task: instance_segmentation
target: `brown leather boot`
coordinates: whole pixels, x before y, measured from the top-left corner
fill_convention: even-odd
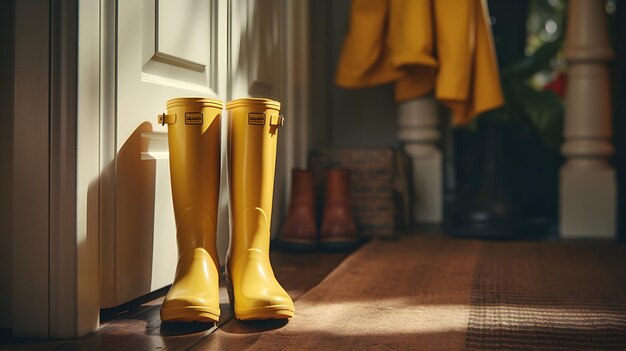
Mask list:
[[[358,245],[358,237],[350,202],[350,171],[346,169],[334,169],[328,171],[325,202],[323,214],[322,226],[320,236],[320,246],[325,249],[349,249]]]
[[[291,249],[311,249],[315,248],[317,240],[317,232],[315,208],[314,175],[312,171],[292,169],[292,189],[290,209],[286,220],[283,226],[279,242],[284,248]]]

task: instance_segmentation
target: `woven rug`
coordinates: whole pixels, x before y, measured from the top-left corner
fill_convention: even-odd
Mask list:
[[[519,244],[487,244],[482,248],[474,276],[472,291],[472,304],[466,341],[467,349],[488,349],[492,348],[513,349],[527,348],[552,350],[559,349],[569,350],[578,349],[626,349],[626,252],[623,248],[554,244],[523,243]]]
[[[296,303],[296,317],[278,328],[257,333],[247,346],[252,349],[323,350],[414,349],[437,350],[480,349],[626,349],[626,248],[617,246],[552,243],[503,243],[455,240],[438,236],[408,236],[395,241],[373,241],[349,257],[317,286],[299,298]],[[246,336],[232,334],[233,339]]]

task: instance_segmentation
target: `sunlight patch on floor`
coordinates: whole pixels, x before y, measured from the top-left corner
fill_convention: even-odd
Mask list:
[[[381,300],[361,301],[355,302],[351,301],[331,303],[306,303],[296,304],[296,317],[289,323],[289,329],[297,328],[298,332],[326,332],[330,331],[338,335],[375,334],[381,335],[389,334],[452,331],[465,331],[468,322],[470,305],[417,305],[409,299],[385,299]]]

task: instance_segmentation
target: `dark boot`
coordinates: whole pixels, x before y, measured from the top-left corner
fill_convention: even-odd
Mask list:
[[[495,239],[512,239],[518,237],[519,233],[513,200],[510,194],[511,189],[508,179],[505,149],[506,124],[499,121],[481,120],[479,124],[479,134],[481,145],[482,160],[478,161],[481,166],[475,171],[469,187],[460,198],[459,211],[451,233],[454,236],[463,237]]]
[[[326,193],[320,237],[320,247],[327,249],[347,249],[354,248],[358,243],[358,237],[354,218],[351,210],[350,195],[350,171],[345,169],[328,170],[327,179]]]
[[[286,220],[283,226],[279,241],[282,247],[289,249],[312,249],[316,247],[317,236],[316,217],[315,210],[314,173],[311,171],[292,169],[292,189],[290,209]]]

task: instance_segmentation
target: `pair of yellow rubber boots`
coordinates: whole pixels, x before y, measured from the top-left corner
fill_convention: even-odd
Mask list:
[[[205,98],[178,98],[167,101],[167,114],[159,115],[159,123],[168,125],[169,158],[179,257],[175,278],[161,308],[161,319],[165,322],[217,322],[220,314],[219,301],[219,262],[216,249],[216,226],[220,177],[220,125],[223,105],[221,101]],[[279,102],[266,99],[248,99],[233,100],[226,105],[229,112],[229,172],[231,233],[226,272],[229,295],[237,320],[282,319],[294,317],[294,306],[292,300],[275,278],[269,259],[270,228],[278,131],[283,123]]]

